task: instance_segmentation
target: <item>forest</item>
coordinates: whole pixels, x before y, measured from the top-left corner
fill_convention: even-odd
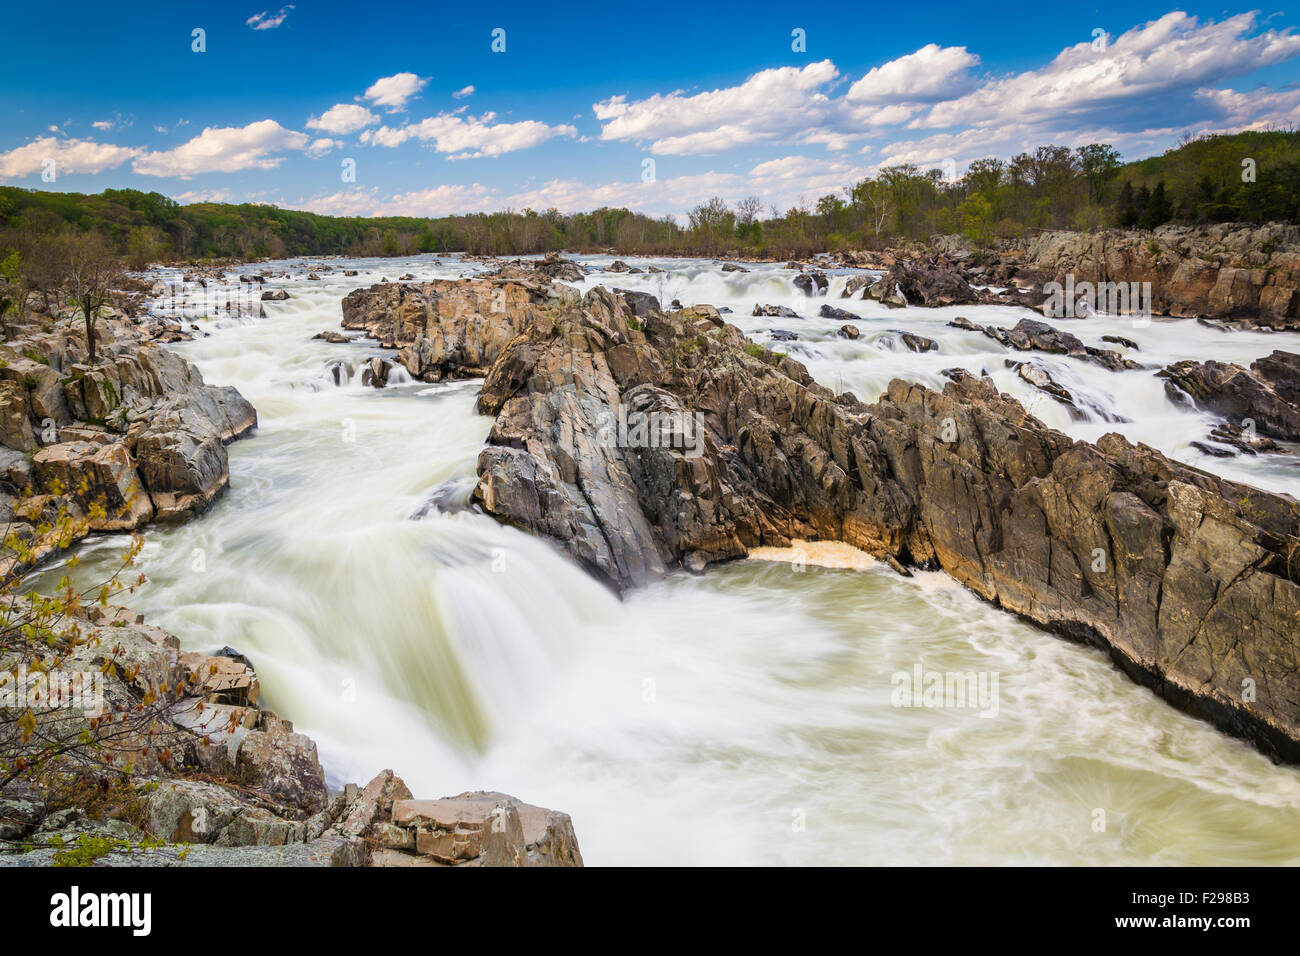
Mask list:
[[[939,234],[961,233],[979,247],[1049,228],[1088,231],[1112,227],[1151,229],[1166,223],[1297,221],[1300,216],[1300,131],[1258,131],[1190,138],[1159,156],[1127,162],[1107,143],[1074,148],[1046,145],[1005,160],[991,157],[972,161],[963,176],[946,182],[940,169],[905,165],[883,168],[879,174],[783,211],[755,197],[713,197],[675,217],[654,218],[619,207],[576,213],[527,209],[442,217],[333,217],[261,204],[179,203],[156,192],[112,188],[95,195],[0,187],[0,261],[8,271],[39,267],[42,245],[58,234],[96,234],[133,270],[154,262],[320,255],[388,256],[457,251],[474,254],[513,255],[562,250],[577,252],[613,250],[623,254],[731,255],[785,258],[843,249],[877,248]]]

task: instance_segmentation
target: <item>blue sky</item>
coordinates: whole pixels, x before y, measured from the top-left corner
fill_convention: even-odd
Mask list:
[[[267,7],[257,3],[69,4],[57,11],[30,3],[5,11],[6,51],[0,63],[0,183],[85,192],[126,185],[192,201],[268,202],[326,213],[431,215],[512,207],[579,209],[618,204],[675,217],[714,194],[732,201],[753,194],[782,209],[836,190],[886,165],[906,161],[958,171],[979,155],[1007,156],[1041,143],[1112,142],[1129,159],[1157,153],[1191,132],[1300,125],[1300,19],[1287,11],[1139,2],[991,7],[983,4],[750,3],[725,7],[673,3],[576,5],[299,2]],[[493,51],[493,30],[504,30],[504,52]]]

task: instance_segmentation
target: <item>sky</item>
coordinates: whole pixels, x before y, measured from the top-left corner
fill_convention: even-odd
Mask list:
[[[606,205],[677,217],[716,194],[733,203],[752,194],[781,211],[842,189],[883,167],[908,161],[955,176],[975,157],[1012,155],[1041,144],[1111,143],[1129,160],[1160,153],[1190,132],[1300,127],[1300,17],[1286,11],[1130,0],[1097,4],[851,3],[620,3],[616,4],[300,2],[271,6],[228,0],[222,3],[24,4],[4,11],[6,40],[0,60],[0,184],[83,193],[125,187],[163,193],[180,201],[260,202],[334,215],[441,215],[512,208],[583,210]]]

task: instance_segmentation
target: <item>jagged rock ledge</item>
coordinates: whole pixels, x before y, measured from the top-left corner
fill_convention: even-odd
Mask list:
[[[65,670],[103,671],[105,714],[156,710],[146,725],[107,734],[111,743],[91,761],[55,762],[38,777],[23,777],[0,791],[0,866],[47,866],[69,852],[83,834],[103,842],[102,851],[89,862],[103,866],[582,866],[582,858],[569,816],[498,793],[472,792],[438,800],[415,800],[403,781],[386,769],[365,785],[328,790],[314,741],[259,703],[260,686],[250,661],[228,648],[217,656],[181,652],[178,639],[120,607],[94,608],[82,623],[86,640],[62,661]],[[92,727],[81,710],[57,709],[37,711],[37,731],[65,738]],[[111,794],[89,810],[68,797],[68,781],[80,778],[79,792]],[[14,671],[20,662],[13,654],[0,654],[0,671]],[[127,788],[111,767],[131,768]]]
[[[6,340],[0,344],[0,516],[8,525],[7,532],[31,544],[36,560],[55,548],[36,530],[64,505],[85,518],[76,533],[131,530],[153,521],[180,521],[206,508],[227,486],[229,478],[226,444],[250,433],[257,425],[256,411],[234,388],[206,385],[199,371],[181,356],[157,344],[119,312],[98,320],[96,362],[90,364],[83,323],[65,319],[5,326]],[[12,560],[0,573],[15,571]],[[104,514],[91,514],[101,504]]]
[[[461,355],[487,371],[478,407],[496,419],[478,464],[477,501],[500,519],[559,542],[579,562],[618,590],[647,583],[675,566],[694,570],[797,538],[843,541],[897,564],[942,568],[980,596],[1049,630],[1103,647],[1126,673],[1178,706],[1252,742],[1274,759],[1300,763],[1300,504],[1181,464],[1115,433],[1089,444],[1050,429],[986,381],[956,370],[942,392],[896,379],[874,405],[816,384],[801,363],[757,347],[707,305],[664,314],[650,298],[595,289],[583,295],[535,276],[519,283],[501,277],[355,291],[347,299],[348,327],[386,329],[424,369],[464,368]],[[653,414],[678,425],[679,441],[628,442],[618,423]],[[500,289],[515,306],[493,312],[486,305]]]

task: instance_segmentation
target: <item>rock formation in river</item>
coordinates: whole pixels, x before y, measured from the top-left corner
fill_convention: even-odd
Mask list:
[[[87,510],[92,503],[103,503],[108,513],[90,518],[89,531],[129,530],[153,520],[179,520],[203,509],[226,487],[229,477],[226,443],[248,434],[258,424],[254,408],[233,388],[207,385],[191,362],[153,342],[120,314],[98,320],[96,364],[89,365],[83,323],[62,320],[7,327],[0,353],[0,503],[12,534],[31,539],[51,509],[70,499],[75,509]]]
[[[1300,442],[1300,355],[1278,350],[1252,363],[1249,369],[1235,364],[1215,361],[1180,361],[1157,373],[1167,379],[1167,388],[1189,395],[1199,406],[1227,417],[1240,428],[1248,419],[1259,434],[1291,442]]]
[[[107,742],[92,761],[54,761],[37,776],[24,775],[0,790],[0,866],[47,866],[69,852],[82,835],[102,842],[97,865],[200,866],[582,866],[582,860],[570,818],[499,793],[466,793],[438,800],[415,800],[403,781],[386,769],[365,785],[329,790],[313,741],[260,703],[260,684],[251,663],[228,648],[217,656],[181,652],[177,638],[112,605],[93,608],[80,624],[86,640],[62,660],[64,669],[102,672],[104,713],[156,712],[151,719],[117,732],[77,708],[37,709],[35,733],[61,739],[77,733],[97,733]],[[65,804],[69,781],[103,795],[86,806]],[[22,659],[12,647],[0,652],[0,672],[12,675]],[[19,726],[9,720],[0,725],[0,743],[8,754]],[[125,780],[104,762],[133,768]]]
[[[959,270],[967,282],[977,285],[1011,285],[1038,290],[1048,281],[1064,283],[1069,275],[1077,282],[1150,283],[1153,312],[1172,316],[1235,320],[1251,326],[1300,329],[1300,226],[1278,223],[1264,224],[1223,223],[1203,226],[1165,225],[1153,230],[1105,230],[1088,233],[1064,231],[1043,232],[1026,239],[1004,239],[991,250],[975,250],[959,236],[940,236],[909,248],[882,253],[840,254],[840,264],[870,268],[912,268],[915,258],[937,258]]]
[[[580,299],[559,294],[539,309],[540,289],[516,287],[514,313],[478,312],[499,286],[491,279],[441,285],[439,312],[468,315],[457,327],[486,341],[454,341],[455,354],[494,346],[478,406],[496,419],[479,461],[476,497],[486,512],[557,541],[592,572],[619,589],[646,583],[679,566],[693,570],[796,538],[843,541],[892,562],[942,568],[981,596],[1051,630],[1105,648],[1125,671],[1175,704],[1250,740],[1274,758],[1300,761],[1300,509],[1295,500],[1223,480],[1111,433],[1092,445],[1051,430],[986,381],[955,370],[943,392],[896,380],[873,405],[816,384],[801,363],[756,346],[706,305],[665,314],[598,287]],[[388,327],[387,300],[374,297],[351,327]],[[423,367],[443,360],[433,349],[419,357]]]

